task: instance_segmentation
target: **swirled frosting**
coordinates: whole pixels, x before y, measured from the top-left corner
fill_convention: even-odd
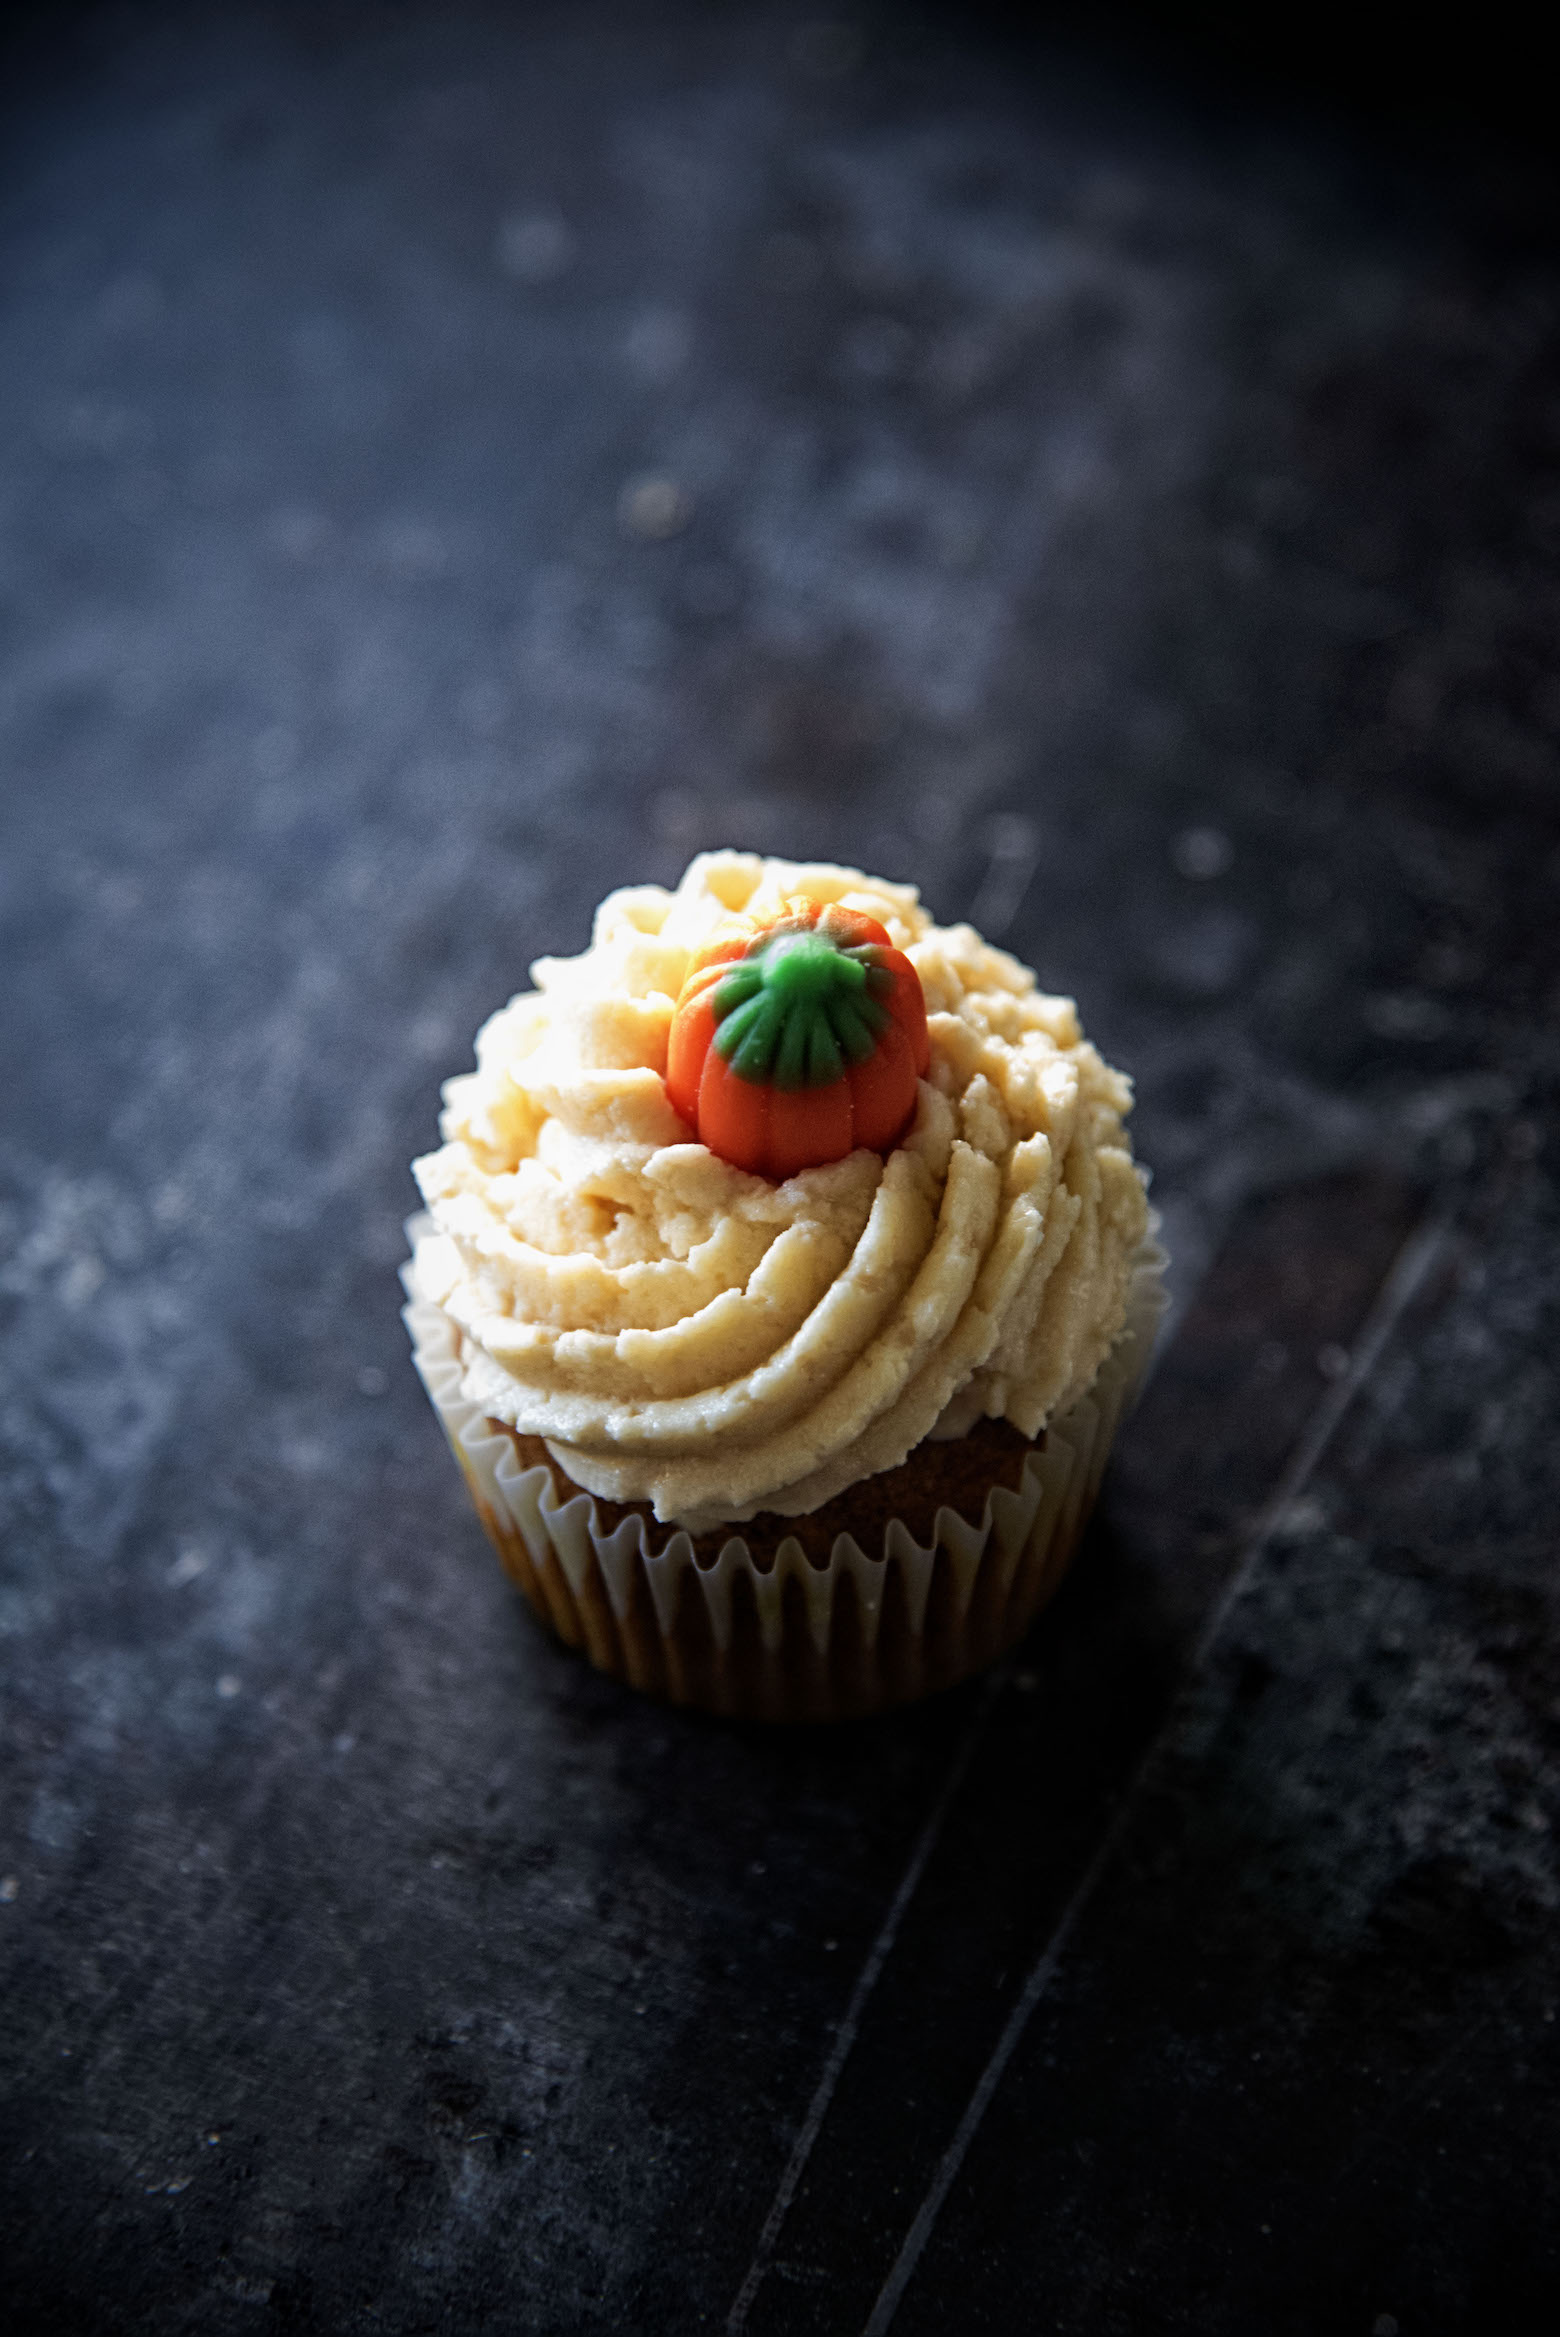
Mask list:
[[[493,1417],[541,1438],[571,1480],[605,1499],[644,1502],[695,1531],[767,1510],[795,1516],[902,1459],[927,1435],[959,1435],[981,1416],[1004,1417],[1029,1437],[1085,1391],[1124,1324],[1129,1261],[1146,1228],[1144,1186],[1123,1128],[1131,1087],[1083,1038],[1072,1001],[1039,993],[1032,973],[966,925],[936,926],[912,889],[844,868],[721,852],[696,857],[677,888],[622,889],[602,903],[587,952],[534,965],[534,986],[491,1017],[477,1038],[477,1070],[446,1084],[441,1147],[414,1165],[433,1222],[416,1246],[416,1290],[446,1308],[461,1330],[466,1395]],[[932,1053],[911,1130],[888,1159],[864,1150],[776,1185],[736,1169],[692,1139],[663,1087],[669,1025],[690,954],[731,910],[767,913],[796,891],[860,908],[881,921],[915,966],[925,991]]]

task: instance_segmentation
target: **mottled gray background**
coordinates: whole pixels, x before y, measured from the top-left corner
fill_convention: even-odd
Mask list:
[[[687,2332],[1430,2332],[1548,2327],[1555,2306],[1560,1735],[1555,1549],[1560,244],[1554,187],[1518,119],[1456,104],[1456,61],[1418,112],[1330,74],[1214,76],[1215,50],[1019,40],[987,16],[430,5],[390,8],[43,11],[14,49],[0,137],[0,1295],[0,2070],[4,2313],[18,2330]],[[582,947],[595,898],[721,841],[864,861],[1011,942],[1138,1081],[1137,1131],[1175,1251],[1178,1316],[1075,1582],[998,1679],[876,1726],[783,1737],[675,1715],[602,1683],[537,1631],[491,1563],[406,1358],[394,1273],[441,1082],[538,953]]]

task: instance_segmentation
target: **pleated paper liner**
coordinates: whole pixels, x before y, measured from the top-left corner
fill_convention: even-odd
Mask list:
[[[809,1557],[781,1518],[753,1521],[770,1532],[755,1554],[741,1528],[694,1538],[637,1508],[608,1530],[596,1501],[551,1465],[528,1465],[516,1435],[461,1395],[460,1330],[437,1304],[419,1299],[408,1268],[406,1319],[417,1367],[502,1563],[543,1621],[601,1670],[646,1692],[723,1715],[781,1721],[826,1721],[877,1712],[955,1684],[1017,1642],[1061,1579],[1088,1522],[1117,1428],[1142,1382],[1163,1308],[1164,1253],[1150,1240],[1133,1263],[1126,1329],[1087,1394],[1029,1448],[1016,1487],[992,1486],[976,1523],[946,1505],[936,1510],[928,1544],[893,1516],[870,1553],[848,1531],[836,1535],[826,1564]],[[407,1228],[413,1244],[430,1221],[418,1217]]]

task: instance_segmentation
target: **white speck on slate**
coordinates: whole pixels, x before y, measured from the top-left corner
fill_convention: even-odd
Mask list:
[[[1229,837],[1221,830],[1206,825],[1185,830],[1175,840],[1172,850],[1173,863],[1181,875],[1197,880],[1208,880],[1224,874],[1233,862],[1233,849]]]
[[[566,272],[576,256],[576,238],[564,220],[555,211],[511,215],[501,223],[496,240],[496,256],[499,266],[519,282],[536,285],[554,281]]]
[[[666,477],[652,476],[630,480],[623,488],[618,504],[618,522],[626,534],[655,542],[666,540],[682,532],[689,524],[693,515],[692,498],[676,481]]]

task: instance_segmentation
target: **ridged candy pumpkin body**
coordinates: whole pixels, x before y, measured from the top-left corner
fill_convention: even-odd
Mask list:
[[[777,1181],[863,1147],[886,1153],[899,1140],[914,1112],[917,1082],[928,1064],[925,999],[914,968],[878,921],[859,911],[796,896],[769,920],[735,919],[693,956],[671,1026],[666,1083],[672,1104],[704,1144],[734,1165]]]

